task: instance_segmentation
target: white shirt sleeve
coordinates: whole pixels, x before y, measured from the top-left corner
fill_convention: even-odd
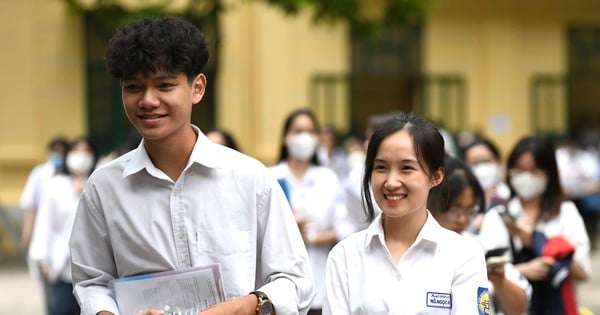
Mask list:
[[[341,246],[335,246],[330,252],[327,262],[326,268],[325,293],[324,301],[322,307],[323,315],[338,314],[350,314],[350,305],[348,289],[347,268],[345,256],[345,248]]]
[[[461,315],[466,314],[471,314],[475,315],[482,314],[489,314],[484,311],[489,310],[490,304],[488,286],[487,270],[483,253],[474,241],[469,251],[462,251],[462,254],[470,254],[469,258],[457,269],[452,286],[452,309],[451,314]]]

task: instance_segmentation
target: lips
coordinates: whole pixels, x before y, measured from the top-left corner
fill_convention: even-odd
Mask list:
[[[384,194],[384,198],[388,200],[395,201],[397,201],[406,198],[406,194]]]

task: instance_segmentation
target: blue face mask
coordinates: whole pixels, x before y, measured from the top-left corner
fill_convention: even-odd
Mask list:
[[[64,165],[64,160],[63,156],[60,155],[55,153],[51,153],[53,154],[50,154],[49,159],[52,164],[55,168],[56,169],[62,169]]]

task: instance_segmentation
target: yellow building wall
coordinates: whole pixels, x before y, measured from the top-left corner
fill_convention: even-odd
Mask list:
[[[466,79],[468,122],[466,129],[478,130],[496,142],[505,156],[520,137],[532,132],[530,105],[530,85],[533,77],[540,74],[567,75],[567,27],[576,23],[600,25],[600,2],[589,0],[559,1],[499,1],[453,0],[443,2],[433,9],[424,33],[424,71],[429,74],[444,73],[460,74]],[[564,119],[556,124],[557,133],[566,129],[566,107],[564,102],[561,115]]]
[[[279,153],[283,123],[288,113],[297,108],[311,106],[309,98],[309,82],[316,73],[347,73],[349,69],[349,42],[347,29],[340,24],[315,24],[309,11],[294,16],[287,16],[278,9],[260,2],[246,1],[232,1],[233,4],[222,19],[222,31],[217,98],[217,125],[232,131],[241,145],[242,151],[259,159],[268,164],[275,163]]]
[[[0,1],[0,20],[4,24],[0,31],[0,40],[3,48],[0,54],[0,67],[3,71],[0,81],[1,90],[0,97],[1,110],[0,119],[0,205],[16,206],[28,174],[34,165],[46,159],[47,142],[56,134],[63,134],[69,137],[81,135],[85,130],[85,87],[84,82],[85,68],[82,39],[83,28],[79,17],[67,11],[62,0],[29,0],[27,1]]]

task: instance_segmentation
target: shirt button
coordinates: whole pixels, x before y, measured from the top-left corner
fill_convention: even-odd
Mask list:
[[[177,236],[180,240],[184,238],[184,235],[181,233],[180,232]]]

